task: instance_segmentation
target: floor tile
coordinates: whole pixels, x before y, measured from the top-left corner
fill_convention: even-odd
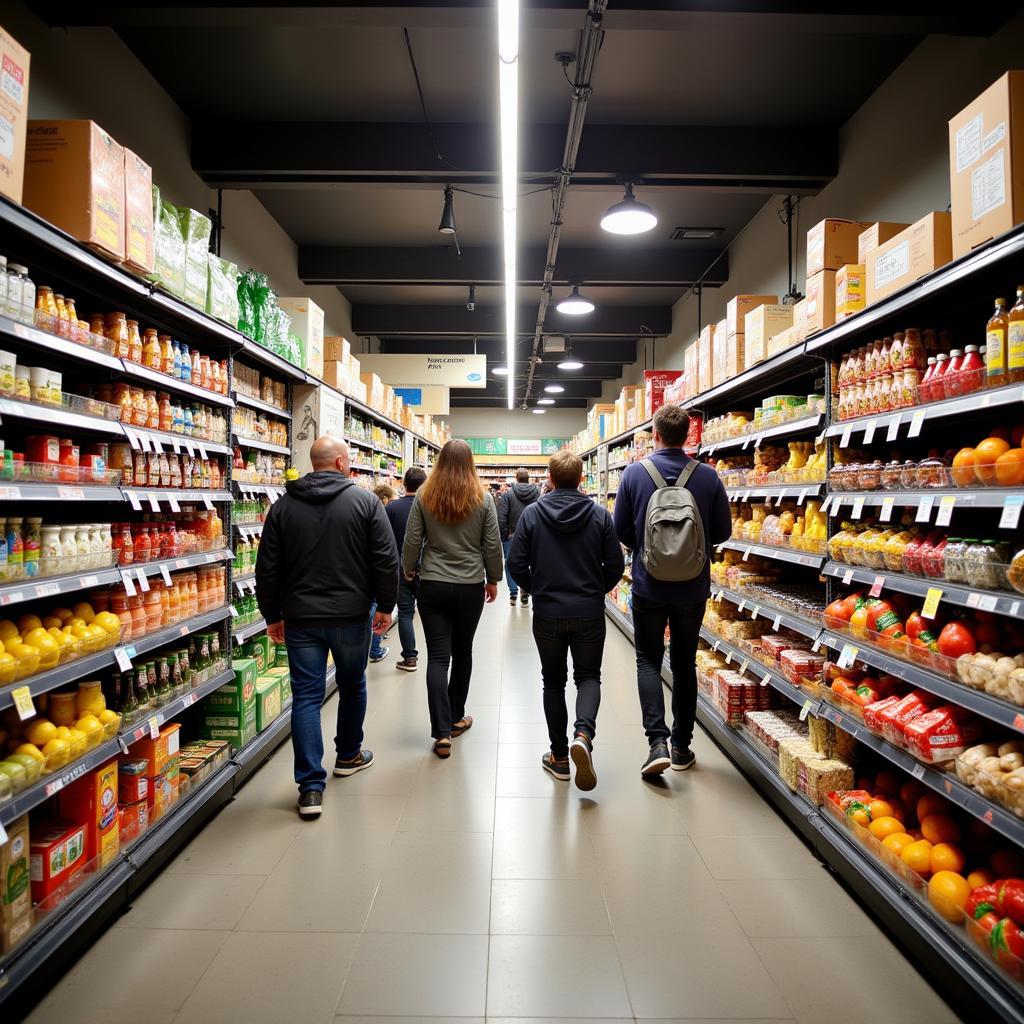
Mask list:
[[[557,830],[544,828],[524,831],[495,831],[492,873],[493,879],[560,879],[593,878],[597,876],[597,862],[589,836],[576,830],[560,835]]]
[[[532,797],[558,799],[565,799],[573,793],[570,783],[556,779],[542,769],[540,762],[541,754],[535,753],[534,764],[527,767],[499,767],[497,771],[496,792],[497,797]]]
[[[596,880],[548,879],[498,879],[493,882],[491,893],[490,930],[492,934],[547,935],[610,935],[611,928],[601,886]]]
[[[719,880],[740,879],[801,879],[822,877],[824,867],[795,836],[783,837],[760,837],[756,843],[745,837],[721,837],[695,836],[693,841],[713,877]]]
[[[220,931],[234,929],[266,880],[265,875],[195,875],[185,884],[174,875],[165,874],[156,878],[149,887],[134,900],[130,911],[118,920],[117,928],[198,929]]]
[[[353,872],[340,862],[326,884],[296,883],[290,880],[281,882],[267,881],[255,896],[237,924],[237,931],[282,933],[289,932],[323,932],[358,933],[363,929],[379,884],[379,872],[369,871]]]
[[[287,811],[270,808],[246,808],[228,807],[189,844],[166,870],[175,874],[270,874],[304,825],[298,818],[293,806]]]

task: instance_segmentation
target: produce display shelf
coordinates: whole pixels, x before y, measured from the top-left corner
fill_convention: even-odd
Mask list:
[[[147,443],[156,451],[161,450],[155,445],[168,445],[176,454],[184,450],[190,454],[196,453],[201,459],[210,453],[232,455],[232,450],[229,445],[174,433],[132,426],[123,426],[123,432],[130,440],[133,433],[141,442],[144,451]]]
[[[265,620],[262,617],[241,627],[233,628],[232,634],[235,643],[243,643],[247,640],[265,631],[267,625]]]
[[[0,337],[7,338],[36,345],[46,350],[72,359],[118,372],[125,372],[125,365],[121,359],[110,354],[49,333],[32,326],[11,319],[4,315],[0,315]]]
[[[825,418],[824,414],[817,414],[768,427],[737,437],[701,445],[700,454],[713,454],[717,452],[738,449],[758,448],[763,441],[817,431],[823,425]]]
[[[126,500],[121,488],[116,486],[84,486],[29,482],[25,482],[0,484],[0,501],[60,501],[121,502]]]
[[[784,626],[805,637],[816,640],[822,632],[822,625],[768,604],[762,602],[755,598],[724,588],[719,588],[712,582],[712,596],[725,599],[739,606],[741,611],[750,608],[754,617],[762,616],[776,621],[778,625]]]
[[[60,407],[41,405],[0,397],[0,415],[6,418],[28,420],[33,422],[65,427],[75,430],[84,430],[124,437],[124,431],[120,421],[103,418],[69,411]]]
[[[782,386],[797,376],[823,370],[824,366],[822,358],[811,356],[802,342],[759,363],[721,384],[696,395],[684,403],[688,407],[702,407],[735,402],[758,395],[768,394],[776,384]]]
[[[139,723],[130,729],[122,730],[121,737],[125,745],[130,746],[186,710],[198,701],[234,679],[235,674],[233,669],[228,668],[195,687],[187,693],[176,698],[146,717],[145,721]]]
[[[801,483],[752,486],[727,487],[726,491],[730,501],[746,501],[752,498],[776,498],[780,499],[790,496],[796,498],[801,506],[806,498],[817,498],[821,496],[825,486],[824,482],[812,482],[805,484]]]
[[[115,648],[111,647],[44,672],[39,673],[0,688],[0,710],[13,705],[12,691],[23,686],[27,687],[32,696],[49,691],[65,684],[95,673],[116,664]],[[227,605],[182,621],[138,640],[129,645],[124,645],[129,657],[135,657],[227,618],[230,613]]]
[[[269,496],[279,497],[284,495],[286,487],[282,484],[277,485],[257,484],[234,481],[233,482],[240,492],[244,494],[265,494]]]
[[[173,512],[173,508],[170,504],[172,499],[176,502],[185,502],[195,504],[209,502],[230,502],[234,499],[230,492],[199,489],[182,490],[172,489],[145,489],[132,487],[122,489],[122,500],[132,501],[133,496],[141,504],[148,503],[152,509],[153,500],[159,504],[161,500],[166,502]]]
[[[165,389],[190,396],[203,403],[217,405],[227,408],[233,408],[235,404],[232,398],[195,385],[189,382],[181,381],[166,373],[141,365],[129,360],[118,360],[121,364],[120,368],[125,376],[150,383],[159,389]]]
[[[737,671],[745,674],[750,673],[759,677],[762,685],[769,685],[799,706],[819,703],[782,675],[766,667],[762,663],[702,625],[699,636],[715,650],[725,654],[728,665],[736,662]]]
[[[253,340],[240,335],[241,341],[241,354],[243,358],[247,357],[280,374],[293,382],[302,383],[309,383],[313,381],[303,370]]]
[[[287,446],[276,444],[247,436],[234,431],[232,432],[235,439],[240,446],[264,451],[276,454],[291,455],[291,449]]]
[[[1010,405],[1019,405],[1024,399],[1024,390],[1019,383],[991,390],[977,391],[964,396],[932,402],[897,411],[853,418],[832,423],[825,432],[828,437],[851,437],[859,431],[877,440],[881,431],[885,431],[885,439],[895,441],[898,435],[889,433],[915,421],[921,424],[950,417],[982,413],[987,409]],[[897,428],[891,427],[895,420]]]
[[[293,418],[290,411],[251,397],[239,392],[234,392],[234,402],[236,405],[243,406],[267,413],[276,417],[282,420],[289,421]]]
[[[786,548],[734,540],[728,540],[719,545],[721,548],[743,552],[745,556],[752,554],[779,561],[788,562],[806,567],[820,569],[826,560],[826,556],[808,553]]]
[[[874,507],[890,504],[901,507],[920,507],[922,500],[931,499],[932,511],[928,517],[929,523],[943,498],[953,498],[952,508],[973,508],[1002,509],[1008,498],[1020,497],[1021,489],[991,487],[974,489],[942,488],[916,490],[862,491],[831,492],[829,496],[829,515],[834,518],[838,515],[833,509],[849,506],[848,518],[859,506]]]
[[[870,666],[978,714],[1008,728],[1024,733],[1024,710],[1016,706],[916,665],[887,654],[858,639],[825,630],[821,638],[823,644],[834,650],[840,651],[848,645],[856,650],[856,659]]]
[[[940,579],[934,580],[878,570],[850,566],[840,562],[828,561],[823,570],[823,574],[846,581],[872,585],[880,578],[884,589],[924,598],[931,589],[941,589],[943,602],[959,606],[978,609],[1024,620],[1024,594],[975,589],[947,582]]]

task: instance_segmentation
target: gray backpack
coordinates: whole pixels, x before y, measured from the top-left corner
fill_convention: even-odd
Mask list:
[[[652,460],[646,459],[640,462],[654,482],[657,489],[650,499],[646,513],[642,559],[645,568],[653,579],[666,582],[692,581],[701,574],[707,562],[703,523],[693,495],[685,486],[698,464],[695,459],[689,463],[672,486],[668,486]]]

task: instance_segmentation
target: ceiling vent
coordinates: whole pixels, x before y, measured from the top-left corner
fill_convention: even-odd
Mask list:
[[[546,353],[565,353],[565,340],[564,336],[558,335],[545,335],[543,341],[543,351]]]
[[[672,232],[670,236],[670,240],[695,240],[706,241],[715,240],[721,237],[724,232],[724,228],[718,227],[676,227]]]

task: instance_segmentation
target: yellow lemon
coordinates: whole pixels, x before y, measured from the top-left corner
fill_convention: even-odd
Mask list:
[[[70,745],[66,739],[54,738],[45,744],[42,751],[46,758],[47,768],[51,771],[67,764],[70,757]]]
[[[73,615],[84,620],[86,623],[91,623],[95,617],[94,611],[90,603],[86,602],[77,602],[73,608]]]
[[[68,742],[70,739],[70,728],[66,726],[57,726],[56,731],[55,738]]]
[[[29,755],[35,760],[41,762],[45,761],[45,756],[35,743],[31,742],[26,742],[18,746],[15,751],[16,754]]]
[[[14,681],[16,666],[16,660],[12,654],[6,652],[0,655],[0,685],[7,684]]]
[[[72,624],[70,628],[71,632],[71,635],[79,639],[86,639],[89,635],[87,631],[89,627],[83,622]]]
[[[25,737],[29,743],[41,748],[48,742],[56,737],[56,726],[46,718],[37,718],[28,724],[25,729]]]
[[[20,633],[24,635],[35,629],[42,627],[41,619],[36,614],[27,613],[19,617],[17,625]]]
[[[22,637],[24,642],[33,646],[37,646],[40,639],[49,636],[48,631],[41,626],[31,630]]]
[[[104,731],[103,725],[95,715],[88,714],[83,716],[76,721],[73,731],[76,729],[83,733],[86,737],[88,747],[91,748],[97,745],[102,740]]]
[[[38,648],[25,644],[21,644],[12,652],[16,662],[15,674],[17,679],[24,678],[38,671],[40,660],[40,652]]]
[[[6,641],[8,639],[20,636],[20,634],[17,626],[10,620],[5,619],[0,622],[0,640]]]
[[[121,626],[121,622],[117,615],[110,612],[101,612],[96,615],[93,624],[101,628],[108,634],[117,633]]]
[[[55,628],[60,629],[63,625],[63,620],[55,616],[51,615],[42,618],[42,626],[49,631],[50,629]]]
[[[70,728],[70,740],[72,757],[76,758],[85,753],[88,747],[88,738],[86,734],[76,727]]]

